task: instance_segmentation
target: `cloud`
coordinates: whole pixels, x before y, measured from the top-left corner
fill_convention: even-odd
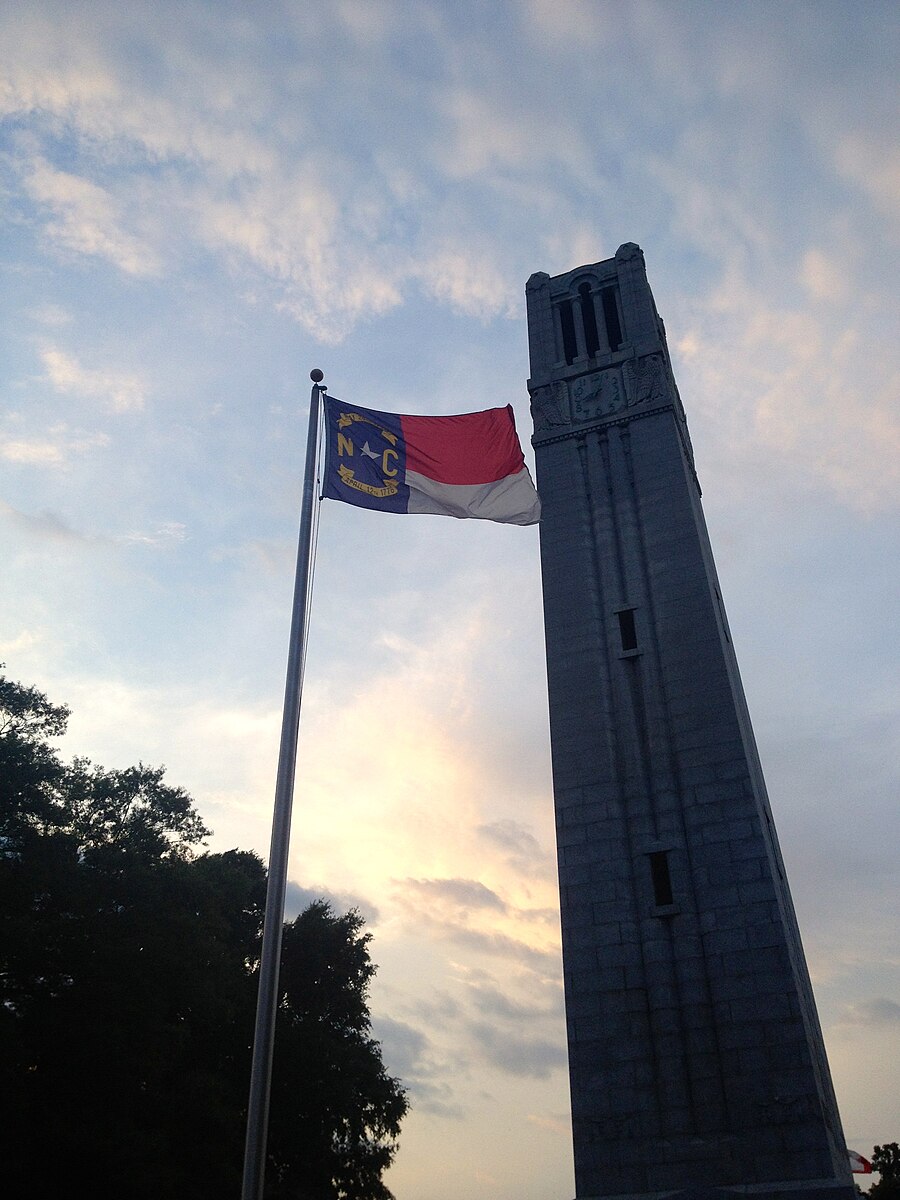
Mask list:
[[[335,183],[323,178],[313,164],[300,161],[247,182],[235,182],[237,197],[220,195],[213,180],[193,187],[184,195],[184,208],[191,216],[191,232],[208,247],[230,259],[238,270],[256,271],[268,297],[278,310],[287,312],[324,342],[340,341],[360,318],[383,314],[401,302],[402,256],[379,251],[377,237],[368,241],[361,230],[356,230],[348,196],[339,194]],[[347,165],[347,175],[356,175],[358,168]]]
[[[285,910],[287,919],[293,919],[316,901],[324,900],[329,903],[336,914],[342,914],[354,909],[359,911],[367,925],[371,928],[377,925],[380,917],[379,909],[372,901],[351,892],[336,892],[324,886],[305,886],[293,881],[288,881],[286,887]]]
[[[457,1120],[464,1116],[464,1109],[455,1098],[453,1090],[446,1080],[453,1074],[449,1064],[428,1036],[419,1029],[407,1023],[373,1012],[372,1033],[381,1044],[383,1061],[389,1074],[399,1077],[410,1096],[414,1109],[434,1115]]]
[[[59,392],[75,394],[86,398],[102,400],[110,411],[117,413],[143,410],[145,399],[142,384],[136,376],[123,372],[85,368],[74,357],[54,348],[45,348],[41,354],[48,382]]]
[[[801,281],[814,300],[838,303],[845,299],[848,288],[845,270],[838,255],[829,253],[818,247],[812,247],[803,254],[800,276]]]
[[[813,248],[802,259],[802,279],[815,298],[804,306],[789,304],[776,272],[765,289],[765,275],[735,262],[704,298],[691,300],[682,316],[677,348],[688,353],[680,386],[696,398],[690,407],[703,421],[716,453],[698,463],[701,476],[708,484],[711,476],[726,496],[745,481],[757,480],[767,461],[778,461],[801,486],[822,488],[848,507],[869,515],[890,510],[900,499],[900,433],[892,411],[900,379],[896,359],[876,345],[880,332],[857,318],[864,310],[890,312],[894,306],[888,296],[865,291],[845,273],[842,284],[853,307],[834,306],[828,287],[835,265]]]
[[[473,919],[501,917],[506,898],[492,876],[471,870],[474,864],[473,831],[481,819],[479,809],[491,800],[479,788],[482,748],[471,722],[471,680],[478,672],[489,627],[470,601],[456,607],[451,596],[436,621],[431,614],[414,619],[389,602],[369,608],[363,621],[351,611],[324,615],[318,636],[341,646],[334,671],[320,672],[312,683],[302,736],[308,740],[307,813],[317,853],[324,855],[315,872],[326,879],[332,871],[353,872],[361,880],[411,879],[425,881],[408,892],[398,883],[396,897],[415,920],[420,910],[439,912],[449,920],[471,912]],[[341,795],[340,827],[366,831],[365,837],[336,837],[334,796]]]
[[[63,542],[85,542],[89,540],[73,529],[61,516],[49,510],[45,510],[32,514],[20,511],[0,500],[0,516],[32,536],[52,541]]]
[[[462,1019],[462,1027],[486,1060],[505,1073],[513,1076],[545,1079],[566,1062],[563,996],[558,959],[548,975],[542,968],[546,965],[534,960],[528,962],[520,953],[516,958],[516,969],[511,973],[504,971],[502,985],[490,971],[468,968],[461,971],[465,989],[466,1014]]]
[[[428,1039],[421,1031],[406,1023],[380,1014],[373,1021],[373,1031],[385,1051],[385,1061],[390,1061],[390,1071],[403,1077],[409,1077],[421,1070],[421,1061],[428,1047]]]
[[[276,759],[281,712],[260,704],[242,703],[231,694],[203,695],[191,680],[168,678],[157,664],[140,680],[96,674],[94,645],[87,648],[87,665],[72,674],[48,677],[39,669],[34,680],[51,696],[70,705],[72,711],[67,738],[71,751],[112,767],[138,761],[166,763],[168,776],[195,798],[199,812],[217,835],[210,846],[216,851],[269,845],[274,764]],[[47,651],[74,653],[81,647],[67,626],[51,630]]]
[[[637,186],[660,227],[674,223],[699,243],[701,253],[734,253],[734,243],[767,253],[775,248],[765,204],[765,161],[785,140],[771,96],[787,97],[809,144],[839,148],[831,171],[876,188],[886,207],[896,192],[897,168],[882,141],[867,129],[856,76],[835,66],[822,39],[812,41],[802,15],[773,29],[739,13],[716,25],[673,17],[665,5],[641,3],[615,19],[588,3],[534,0],[520,11],[498,13],[486,34],[469,30],[464,10],[407,12],[381,5],[376,17],[358,3],[278,15],[275,58],[262,28],[222,26],[205,5],[189,5],[179,16],[179,34],[149,67],[119,52],[125,18],[106,6],[93,22],[18,15],[17,55],[2,98],[6,111],[27,115],[42,154],[27,153],[28,195],[49,212],[48,234],[74,252],[104,257],[132,275],[171,269],[205,247],[240,278],[241,289],[289,313],[321,340],[338,341],[360,322],[395,308],[417,285],[456,310],[488,319],[520,313],[520,288],[535,246],[557,246],[563,265],[593,257],[603,231],[630,213]],[[604,55],[604,72],[576,58],[586,44]],[[822,107],[824,77],[845,102]],[[570,102],[590,77],[593,102],[579,106]],[[784,152],[796,174],[803,159],[792,144]],[[709,98],[720,101],[715,124],[707,115]],[[504,55],[490,51],[490,41],[503,38]],[[541,47],[540,66],[523,35]]]
[[[416,274],[422,281],[428,293],[459,313],[485,318],[501,315],[509,317],[515,313],[516,304],[508,276],[494,251],[486,248],[483,254],[472,246],[472,239],[461,239],[455,244],[449,240],[443,245],[427,253],[416,268]]]
[[[449,134],[439,143],[436,151],[446,172],[451,178],[475,176],[483,177],[497,168],[508,170],[522,168],[530,162],[537,146],[553,146],[555,142],[538,137],[529,116],[514,108],[498,105],[496,97],[483,87],[478,90],[457,88],[443,95],[439,102]]]
[[[460,879],[405,879],[400,885],[405,895],[414,907],[421,902],[434,905],[438,910],[445,910],[467,912],[473,909],[483,909],[487,908],[505,912],[507,906],[496,893],[476,880]]]
[[[50,327],[59,327],[71,324],[73,320],[71,312],[59,305],[47,303],[29,310],[28,315],[37,323]]]
[[[546,1129],[570,1140],[572,1133],[571,1117],[567,1114],[529,1114],[526,1119],[538,1128]]]
[[[844,1025],[875,1027],[887,1027],[900,1026],[900,1004],[887,998],[880,997],[843,1006],[836,1023]]]
[[[43,639],[41,632],[29,629],[24,629],[17,636],[4,639],[0,639],[0,661],[5,661],[11,657],[26,654],[40,645]]]
[[[604,40],[604,26],[610,26],[621,18],[623,10],[614,13],[610,10],[600,10],[589,0],[528,0],[523,7],[532,27],[530,31],[537,45],[544,51],[550,44],[555,50],[571,51],[577,45],[581,53],[583,47],[590,47],[595,53]]]
[[[318,879],[354,878],[368,895],[391,890],[383,906],[386,924],[394,920],[405,937],[436,939],[481,955],[529,965],[541,974],[559,973],[558,911],[554,906],[556,886],[549,856],[539,870],[534,839],[521,824],[496,819],[507,802],[522,811],[524,797],[503,778],[493,779],[495,746],[472,723],[476,692],[490,689],[495,657],[504,660],[503,645],[483,605],[472,606],[472,588],[466,579],[461,586],[465,597],[445,596],[439,621],[405,595],[369,613],[364,623],[339,614],[331,634],[321,629],[321,636],[341,644],[338,669],[318,674],[303,728],[309,751],[306,784],[306,875],[311,860]],[[345,549],[357,572],[366,569],[349,545]],[[357,663],[367,662],[369,676],[360,676]],[[509,859],[530,864],[531,870],[509,865]],[[387,696],[391,707],[382,720],[373,717],[383,713]],[[543,789],[534,802],[548,803]],[[342,797],[336,814],[334,796]]]
[[[460,1016],[463,1010],[459,1001],[447,991],[432,991],[429,995],[416,997],[409,1004],[409,1011],[416,1016],[428,1026],[442,1026],[454,1020]]]
[[[554,949],[541,949],[521,939],[502,933],[476,930],[432,923],[433,927],[451,942],[470,951],[489,958],[511,961],[528,968],[543,977],[557,978],[561,974],[560,953]]]
[[[183,523],[171,521],[173,522],[165,522],[156,529],[151,531],[132,531],[116,539],[121,543],[139,545],[155,548],[159,548],[184,543],[187,539],[186,527]]]
[[[113,542],[122,545],[138,545],[153,549],[160,549],[185,542],[187,538],[184,525],[176,522],[167,522],[153,531],[127,533],[110,539],[101,535],[86,535],[76,530],[59,514],[50,510],[43,510],[33,513],[26,513],[0,501],[0,516],[32,537],[59,542],[74,542],[95,545]],[[41,462],[62,463],[64,454],[57,444],[51,444],[50,449],[57,452],[45,459],[39,458],[33,461]],[[3,443],[0,443],[0,454],[3,450]]]
[[[553,977],[559,974],[558,910],[551,908],[528,908],[511,905],[491,889],[476,881],[463,879],[431,880],[407,879],[396,883],[393,895],[411,928],[428,928],[435,935],[459,947],[489,958],[510,960],[542,977]]]
[[[483,982],[470,988],[469,994],[475,1006],[480,1012],[499,1019],[522,1024],[533,1022],[549,1017],[561,1021],[563,1016],[562,998],[562,987],[554,986],[551,990],[551,1004],[536,1004],[531,999],[526,1003],[514,1000],[508,994],[495,987]],[[541,987],[537,981],[529,981],[529,996],[538,991],[547,991],[546,986]]]
[[[0,455],[8,461],[31,465],[55,465],[61,463],[64,457],[61,447],[57,444],[48,440],[0,439]]]
[[[900,205],[900,153],[890,132],[883,139],[870,132],[869,134],[849,134],[842,139],[835,150],[835,165],[841,174],[867,194],[874,205],[887,217],[896,223]]]
[[[29,466],[59,467],[65,465],[72,455],[84,454],[95,448],[101,448],[110,444],[110,437],[104,433],[85,434],[70,432],[66,425],[60,423],[48,430],[48,437],[12,437],[0,435],[0,456],[7,461]]]
[[[523,873],[533,872],[536,867],[546,868],[551,857],[541,846],[531,832],[519,823],[511,819],[505,819],[500,821],[481,825],[477,830],[478,835],[494,848],[505,853],[507,863],[514,869]]]
[[[60,30],[34,16],[17,37],[19,56],[0,103],[7,111],[30,115],[30,139],[19,154],[25,194],[49,215],[43,228],[50,243],[71,253],[104,259],[132,276],[149,277],[179,270],[179,261],[196,261],[197,249],[209,251],[240,282],[240,290],[290,314],[322,341],[340,340],[356,322],[387,311],[400,302],[399,282],[410,276],[400,245],[386,234],[393,217],[383,198],[388,184],[380,172],[339,153],[324,121],[310,119],[310,109],[328,115],[315,72],[296,71],[284,76],[252,56],[253,34],[245,29],[238,63],[229,50],[227,69],[211,48],[221,40],[222,28],[201,5],[179,13],[179,38],[168,47],[157,72],[145,73],[115,54],[117,15],[108,10],[93,28],[82,24],[67,28],[79,54],[61,43]],[[297,61],[303,61],[310,30],[291,30],[289,13],[282,31],[286,50],[295,45]],[[321,35],[339,19],[330,14],[308,19]],[[75,157],[80,174],[65,168]],[[68,137],[60,138],[59,121],[64,122]]]
[[[181,36],[154,73],[136,73],[114,53],[116,17],[68,31],[80,47],[76,67],[54,26],[35,18],[19,38],[20,53],[5,96],[7,111],[30,114],[32,134],[43,153],[27,147],[23,169],[27,195],[49,213],[47,237],[70,252],[104,258],[133,276],[177,269],[178,255],[192,262],[198,246],[209,250],[242,280],[242,290],[286,311],[322,341],[338,342],[359,322],[390,311],[417,285],[459,312],[486,318],[519,314],[522,243],[487,235],[484,224],[500,228],[502,211],[553,210],[553,228],[566,235],[553,197],[542,197],[529,183],[549,160],[568,173],[588,159],[581,133],[533,100],[519,82],[517,103],[509,103],[506,78],[486,79],[470,67],[484,50],[472,33],[434,16],[398,21],[396,37],[386,36],[391,20],[367,21],[348,10],[284,20],[283,47],[306,70],[262,72],[247,40],[240,63],[226,70],[209,50],[221,34],[200,7],[181,21]],[[327,84],[342,95],[342,105],[322,106],[318,67],[307,59],[311,37],[339,49]],[[425,44],[436,67],[435,79],[405,70],[407,54],[417,62]],[[59,120],[71,135],[80,175],[69,169],[73,148],[59,139]],[[365,54],[345,54],[348,30]],[[386,127],[379,113],[393,105],[397,119]],[[355,133],[345,149],[348,105]]]
[[[143,277],[159,274],[160,259],[146,242],[122,229],[124,207],[111,193],[89,180],[55,168],[43,158],[36,158],[26,168],[24,183],[26,191],[35,201],[53,214],[45,225],[45,233],[51,241],[71,252],[106,259],[127,274]]]
[[[282,578],[291,571],[295,563],[296,548],[281,539],[250,538],[237,544],[213,547],[210,552],[210,558],[213,563],[235,561],[257,578],[261,576]]]
[[[494,1066],[507,1073],[516,1076],[546,1079],[555,1071],[565,1068],[567,1061],[565,1045],[560,1041],[553,1041],[542,1038],[532,1038],[512,1033],[485,1022],[471,1022],[468,1027],[469,1032],[488,1061]]]

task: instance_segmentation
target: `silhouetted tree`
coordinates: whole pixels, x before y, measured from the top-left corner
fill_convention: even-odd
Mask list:
[[[68,710],[0,675],[0,1091],[5,1109],[0,1120],[4,1192],[39,1199],[86,1187],[94,1197],[222,1199],[239,1196],[258,956],[266,882],[264,864],[252,853],[198,854],[194,849],[208,833],[186,792],[163,783],[163,769],[139,766],[110,772],[79,758],[65,766],[47,739],[64,733]],[[267,1193],[282,1200],[388,1197],[379,1175],[393,1156],[406,1101],[401,1086],[385,1073],[377,1044],[368,1037],[367,983],[373,972],[359,914],[338,917],[319,903],[286,928]]]
[[[879,1173],[880,1178],[869,1190],[868,1195],[875,1200],[900,1200],[900,1145],[897,1142],[874,1146],[872,1160],[873,1169]]]
[[[267,1191],[272,1200],[328,1200],[336,1195],[349,1200],[389,1200],[391,1194],[380,1178],[394,1156],[401,1121],[407,1110],[407,1101],[398,1081],[385,1074],[378,1043],[371,1038],[367,988],[375,969],[367,952],[371,935],[362,933],[363,919],[356,910],[336,917],[326,902],[315,902],[284,930],[281,977],[282,1001],[278,1012]],[[309,1148],[305,1154],[297,1155],[297,1137]]]

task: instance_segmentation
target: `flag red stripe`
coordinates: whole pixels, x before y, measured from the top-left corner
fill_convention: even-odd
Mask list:
[[[468,485],[491,483],[522,470],[524,459],[516,431],[512,408],[508,406],[475,413],[450,416],[400,416],[406,449],[406,469],[420,474],[439,483]]]
[[[854,1151],[848,1150],[852,1173],[861,1173],[865,1174],[873,1172],[873,1168],[872,1163],[861,1155]]]

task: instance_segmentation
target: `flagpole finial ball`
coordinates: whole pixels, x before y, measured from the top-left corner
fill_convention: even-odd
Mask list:
[[[324,375],[322,371],[318,369],[313,369],[310,373],[310,379],[315,383],[320,383],[324,377]]]

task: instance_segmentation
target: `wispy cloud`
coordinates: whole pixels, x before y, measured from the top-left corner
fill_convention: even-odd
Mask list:
[[[0,439],[0,455],[8,461],[30,465],[56,465],[63,462],[64,458],[63,450],[59,444],[53,441],[36,439]]]
[[[804,253],[800,273],[800,279],[814,300],[836,304],[844,300],[848,290],[848,283],[845,270],[839,256],[833,252],[829,252],[817,246],[812,246]]]
[[[465,913],[474,910],[487,908],[505,912],[507,906],[496,893],[476,880],[458,879],[406,879],[400,886],[413,905],[422,902],[429,903],[443,909]]]
[[[139,545],[154,548],[163,548],[184,543],[188,538],[186,527],[182,522],[165,522],[155,529],[147,531],[132,531],[117,538],[119,542],[131,545]]]
[[[23,183],[29,196],[52,213],[45,226],[46,236],[64,249],[82,255],[94,256],[108,260],[128,275],[151,276],[159,273],[160,261],[153,249],[141,238],[124,230],[123,206],[111,193],[90,180],[56,168],[41,157],[28,164]]]
[[[335,891],[325,886],[305,886],[293,881],[289,881],[286,890],[285,908],[288,919],[293,919],[313,903],[322,900],[330,904],[335,913],[342,914],[354,909],[359,911],[370,930],[379,923],[380,915],[379,908],[369,899],[353,892]]]
[[[529,999],[525,1001],[513,999],[508,993],[501,990],[492,982],[479,981],[469,989],[469,995],[476,1009],[484,1015],[520,1024],[534,1023],[548,1017],[558,1021],[562,1021],[563,1011],[561,986],[551,986],[551,1003],[535,1003],[533,997],[542,995],[549,990],[546,986],[536,986],[530,981]]]
[[[711,470],[720,472],[722,486],[728,489],[757,474],[754,462],[770,456],[789,464],[791,471],[834,495],[849,507],[870,513],[886,511],[900,500],[900,432],[892,409],[900,380],[893,357],[876,352],[877,331],[861,321],[848,324],[846,309],[834,306],[830,286],[836,264],[813,247],[798,267],[798,276],[814,297],[808,305],[790,305],[774,291],[765,293],[745,265],[735,264],[704,301],[692,303],[676,347],[688,367],[686,384],[698,395],[702,415],[715,439],[720,459],[704,465],[707,479]],[[893,302],[886,296],[854,290],[854,312],[892,310]],[[847,293],[852,285],[845,273],[840,287]]]
[[[409,1094],[415,1108],[427,1114],[458,1120],[465,1116],[465,1110],[447,1080],[455,1074],[440,1048],[420,1029],[408,1023],[380,1014],[373,1018],[373,1033],[382,1046],[383,1058],[389,1072],[399,1077]]]
[[[29,310],[28,315],[36,322],[42,325],[55,328],[70,325],[74,319],[71,312],[62,306],[48,303]]]
[[[877,138],[873,135],[849,134],[842,139],[835,152],[835,163],[840,172],[868,195],[874,205],[895,224],[900,213],[900,152],[890,130],[886,130],[883,138]]]
[[[109,436],[102,432],[87,434],[70,431],[67,426],[60,424],[51,428],[44,436],[30,437],[0,436],[0,457],[10,462],[23,465],[55,468],[65,465],[71,456],[84,454],[93,449],[107,446],[110,442]]]
[[[878,997],[845,1005],[838,1014],[837,1022],[842,1025],[873,1027],[889,1027],[900,1026],[900,1004],[885,997]]]
[[[529,1114],[527,1120],[536,1127],[549,1130],[568,1140],[571,1136],[571,1117],[567,1114]]]
[[[477,247],[478,235],[459,237],[444,237],[442,244],[423,254],[415,270],[429,294],[463,314],[484,318],[513,315],[517,300],[508,277],[495,251],[485,245],[481,253]]]
[[[111,412],[122,413],[142,410],[145,402],[144,390],[140,380],[132,374],[113,370],[94,369],[85,367],[74,357],[56,348],[45,348],[41,354],[47,379],[56,390],[102,401]]]
[[[546,868],[551,859],[550,853],[542,847],[532,833],[518,822],[511,819],[505,819],[500,821],[481,825],[476,832],[495,850],[499,850],[506,855],[506,860],[515,870],[525,873],[532,871],[538,866]]]
[[[36,513],[26,513],[18,510],[0,500],[0,517],[17,526],[32,536],[53,541],[70,542],[81,542],[89,540],[73,528],[57,513],[47,510]]]
[[[512,1075],[545,1079],[553,1072],[566,1066],[566,1047],[559,1041],[553,1041],[500,1029],[494,1023],[474,1022],[469,1025],[469,1031],[474,1040],[491,1064]]]
[[[505,933],[461,927],[431,921],[429,926],[441,934],[450,942],[488,959],[498,959],[510,961],[527,967],[543,978],[558,976],[561,971],[559,950],[555,949],[546,949]]]

